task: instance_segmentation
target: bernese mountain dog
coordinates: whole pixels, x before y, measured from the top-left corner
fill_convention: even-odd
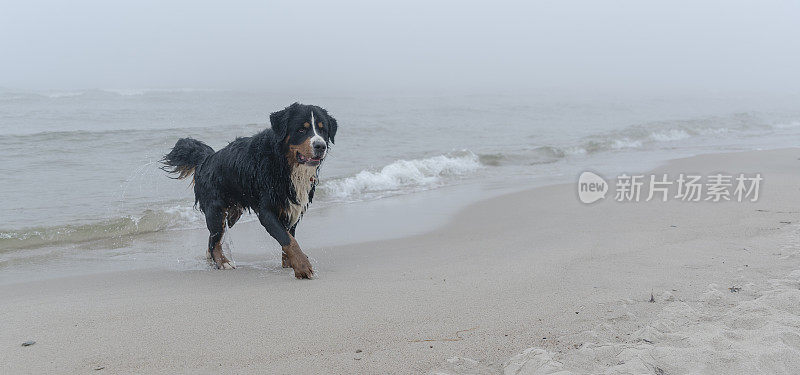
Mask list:
[[[337,121],[322,107],[296,103],[270,115],[271,127],[253,136],[238,138],[217,152],[203,142],[190,138],[179,139],[174,147],[162,160],[162,169],[180,179],[193,175],[195,203],[205,215],[207,227],[210,233],[206,256],[220,269],[234,269],[234,264],[223,254],[221,243],[225,228],[233,226],[245,210],[256,212],[262,226],[282,247],[282,267],[293,268],[295,277],[300,279],[313,277],[313,270],[307,257],[300,248],[294,236],[297,225],[313,198],[319,169],[327,154],[337,132]]]

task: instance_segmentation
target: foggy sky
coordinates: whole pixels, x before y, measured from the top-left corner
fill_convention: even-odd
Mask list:
[[[221,1],[215,4],[197,1],[5,1],[0,13],[0,87],[27,88],[214,88],[317,91],[324,92],[426,88],[505,89],[561,87],[734,89],[783,90],[796,91],[800,83],[800,1],[561,1],[510,2],[506,1]]]

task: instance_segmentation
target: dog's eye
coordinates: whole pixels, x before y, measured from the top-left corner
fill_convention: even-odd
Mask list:
[[[297,132],[301,134],[302,134],[306,132],[306,129],[304,128],[299,128]]]

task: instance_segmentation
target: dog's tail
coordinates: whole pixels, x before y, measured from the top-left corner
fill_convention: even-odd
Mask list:
[[[160,168],[171,174],[177,174],[177,177],[170,177],[177,179],[183,179],[193,174],[196,167],[200,165],[206,158],[214,153],[214,149],[200,141],[190,138],[180,138],[173,148],[161,161],[165,165]]]

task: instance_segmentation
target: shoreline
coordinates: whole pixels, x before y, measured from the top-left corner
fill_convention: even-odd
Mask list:
[[[301,247],[311,251],[328,247],[401,238],[429,233],[447,225],[459,212],[476,203],[508,194],[548,186],[573,183],[579,173],[585,170],[580,163],[568,162],[553,169],[552,175],[516,176],[507,181],[498,178],[466,179],[463,183],[451,184],[407,194],[399,194],[381,198],[329,205],[324,203],[312,205],[298,230]],[[101,273],[137,270],[158,270],[181,271],[210,269],[204,257],[205,239],[207,235],[204,224],[191,228],[178,228],[112,236],[90,240],[46,245],[40,247],[15,249],[0,254],[0,285]],[[281,249],[265,233],[253,214],[244,217],[224,238],[224,250],[243,265],[269,270],[274,268]],[[597,167],[609,173],[617,173],[651,169],[687,156],[668,156],[655,153],[647,153],[634,162],[622,161],[615,156],[607,154],[595,155],[593,159]],[[355,234],[346,232],[352,226],[361,230]],[[191,215],[203,217],[201,212],[195,211]],[[262,242],[248,241],[253,238],[262,238]],[[247,246],[238,246],[242,237]]]
[[[500,372],[529,348],[541,348],[527,352],[525,363],[564,361],[565,370],[580,372],[586,358],[616,360],[619,353],[594,352],[575,357],[587,343],[623,345],[631,337],[614,338],[614,331],[634,335],[637,329],[658,318],[676,301],[704,301],[710,285],[738,285],[743,290],[721,298],[758,299],[764,283],[796,270],[798,259],[770,255],[790,235],[800,221],[797,167],[800,148],[696,156],[669,161],[655,171],[714,173],[726,168],[731,173],[763,172],[765,179],[761,201],[753,203],[640,202],[632,205],[605,200],[587,207],[577,200],[574,183],[532,188],[467,205],[443,225],[429,232],[393,239],[307,249],[319,276],[313,281],[296,281],[276,264],[258,268],[252,255],[241,254],[245,264],[235,271],[191,271],[138,270],[0,285],[4,319],[9,324],[3,343],[8,368],[13,372],[86,371],[99,365],[112,372],[253,372],[414,373],[436,370],[449,374],[469,371]],[[236,237],[236,247],[262,249],[265,238],[250,234]],[[18,347],[26,340],[38,341],[33,347]],[[658,367],[670,373],[687,369]],[[652,292],[658,303],[647,303]]]

